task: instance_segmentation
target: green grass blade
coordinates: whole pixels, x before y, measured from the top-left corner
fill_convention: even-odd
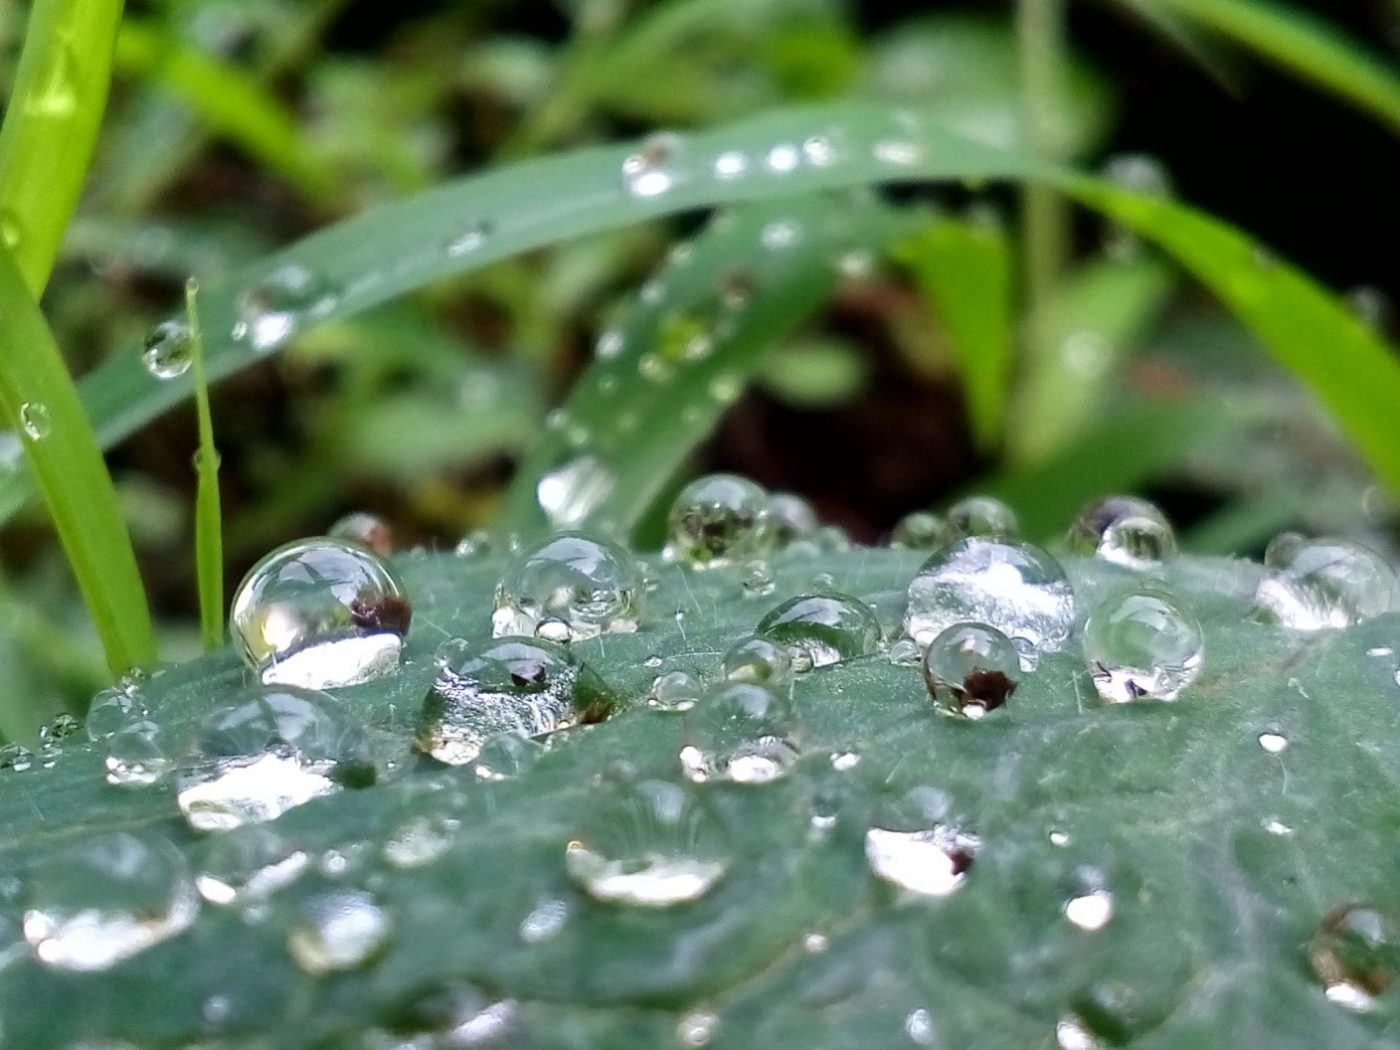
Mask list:
[[[897,255],[913,273],[914,279],[948,334],[963,384],[968,412],[975,440],[982,450],[994,449],[1000,439],[1007,406],[1013,360],[1011,255],[1008,235],[998,222],[935,220],[899,246]]]
[[[154,638],[141,580],[115,492],[96,440],[61,355],[12,254],[0,248],[0,310],[6,322],[0,328],[0,406],[16,433],[101,639],[110,669],[115,673],[151,663],[155,655]]]
[[[841,256],[883,245],[902,224],[896,213],[867,199],[841,202],[823,196],[765,202],[720,215],[701,236],[682,248],[640,292],[621,323],[600,335],[599,354],[519,471],[505,501],[498,529],[507,534],[529,533],[544,527],[588,527],[616,535],[630,534],[689,455],[738,397],[766,352],[824,302],[836,286]]]
[[[1370,51],[1362,42],[1349,37],[1329,23],[1300,8],[1261,0],[1131,0],[1132,5],[1144,9],[1165,9],[1249,49],[1268,60],[1362,108],[1400,131],[1400,77],[1393,60]]]
[[[202,639],[206,650],[212,652],[221,648],[224,638],[223,552],[221,503],[218,476],[221,459],[215,445],[207,381],[204,371],[202,334],[197,307],[198,283],[191,278],[186,284],[186,308],[188,321],[191,359],[190,368],[194,386],[199,444],[194,460],[197,477],[195,525],[196,574]]]
[[[113,43],[122,11],[120,0],[35,0],[15,82],[0,133],[0,233],[34,298],[46,285],[66,226],[77,204],[106,103]]]
[[[1041,316],[1027,323],[1022,383],[1017,395],[1016,424],[1007,434],[1009,452],[1016,463],[1035,463],[1053,454],[1076,435],[1100,405],[1117,372],[1117,364],[1144,335],[1158,315],[1177,284],[1174,272],[1162,260],[1145,255],[1128,261],[1093,261],[1068,275],[1060,292]]]
[[[180,99],[199,116],[209,130],[238,147],[313,201],[329,197],[335,181],[323,163],[304,147],[297,124],[289,111],[259,82],[242,71],[199,52],[148,22],[129,20],[122,25],[117,41],[115,60],[118,72],[145,78]]]

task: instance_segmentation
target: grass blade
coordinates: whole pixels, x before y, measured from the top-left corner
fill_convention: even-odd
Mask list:
[[[1400,132],[1400,77],[1392,61],[1367,49],[1362,43],[1343,34],[1338,28],[1302,9],[1260,0],[1130,0],[1133,6],[1146,10],[1162,8],[1181,16],[1208,31],[1217,33],[1369,112]]]
[[[222,646],[224,635],[223,555],[221,502],[218,477],[221,460],[215,445],[207,382],[204,372],[202,336],[197,307],[198,284],[193,278],[186,283],[186,307],[191,359],[190,366],[194,386],[199,444],[194,460],[197,477],[195,525],[196,574],[202,638],[206,651],[215,652]]]
[[[996,222],[936,220],[899,246],[897,254],[907,265],[925,298],[931,303],[949,338],[961,377],[974,437],[982,450],[993,449],[999,442],[1008,400],[1013,358],[1011,252],[1005,230]]]
[[[12,254],[0,247],[0,377],[0,407],[13,426],[102,641],[109,668],[115,673],[151,663],[156,653],[145,596],[127,530],[98,445],[58,349]]]
[[[765,353],[829,297],[837,282],[840,257],[852,251],[881,247],[902,224],[896,213],[867,199],[843,202],[820,196],[761,203],[719,216],[703,234],[674,254],[664,269],[643,287],[622,322],[599,337],[599,356],[578,383],[565,406],[551,417],[549,430],[522,465],[507,496],[498,527],[505,534],[528,533],[546,527],[586,527],[625,536],[637,525],[684,461],[738,396]]]
[[[78,200],[106,103],[113,44],[121,14],[120,0],[35,0],[15,81],[0,133],[0,231],[32,296],[37,297],[47,283],[68,221]]]

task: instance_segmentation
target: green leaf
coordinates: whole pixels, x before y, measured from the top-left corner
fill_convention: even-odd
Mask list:
[[[897,254],[913,272],[917,285],[931,304],[949,337],[961,376],[974,438],[985,452],[999,443],[1006,412],[1013,360],[1011,251],[1006,231],[997,223],[936,220],[899,246]]]
[[[1260,0],[1125,0],[1131,6],[1152,13],[1163,11],[1181,16],[1205,30],[1217,33],[1365,110],[1400,132],[1400,75],[1396,74],[1393,57],[1370,51],[1361,41],[1351,38],[1329,22],[1299,7]]]
[[[338,694],[373,730],[382,754],[403,763],[376,785],[312,800],[271,825],[309,860],[305,871],[257,908],[204,904],[192,929],[98,974],[61,973],[5,940],[0,999],[8,1039],[30,1050],[104,1041],[165,1048],[215,1040],[226,1049],[378,1046],[371,1031],[404,1024],[424,995],[453,981],[470,982],[518,1026],[504,1042],[544,1050],[627,1050],[676,1045],[679,1025],[713,1014],[713,1048],[796,1047],[813,1050],[915,1045],[908,1030],[950,1047],[1052,1047],[1057,1024],[1078,1013],[1118,1044],[1166,1050],[1384,1050],[1400,1015],[1394,987],[1364,1013],[1328,1001],[1309,968],[1305,947],[1325,915],[1345,901],[1400,907],[1390,856],[1400,825],[1394,709],[1394,615],[1344,630],[1298,635],[1253,622],[1247,612],[1260,567],[1237,561],[1181,559],[1160,579],[1202,620],[1207,639],[1202,675],[1174,704],[1099,705],[1077,651],[1043,655],[1005,709],[973,724],[935,714],[917,669],[876,656],[815,670],[794,686],[803,756],[788,776],[762,787],[708,783],[697,789],[721,816],[730,872],[694,903],[650,910],[591,899],[565,876],[564,849],[622,776],[677,778],[685,718],[647,708],[644,698],[656,673],[680,669],[714,680],[722,652],[782,598],[804,591],[819,572],[873,604],[890,627],[921,555],[866,549],[843,556],[775,558],[777,592],[766,602],[744,598],[739,569],[699,573],[662,565],[639,632],[574,643],[575,652],[614,687],[621,709],[600,725],[560,733],[528,772],[496,783],[424,760],[401,762],[444,634],[484,640],[499,563],[446,556],[405,558],[400,567],[418,612],[400,674]],[[171,839],[197,865],[210,843],[183,828],[168,788],[123,791],[103,784],[99,750],[71,737],[53,768],[0,773],[0,871],[18,873],[85,836],[118,828]],[[916,787],[934,788],[955,823],[981,840],[962,886],[945,898],[903,898],[868,870],[862,840],[877,803]],[[389,916],[393,931],[383,954],[346,972],[314,977],[294,964],[286,943],[298,909],[330,888],[368,888]],[[243,675],[227,652],[170,670],[142,690],[156,720],[177,736],[237,688]],[[412,817],[453,820],[441,852],[415,867],[390,864],[384,846]],[[1095,931],[1069,922],[1065,903],[1093,888],[1112,894],[1111,916]],[[1110,565],[1068,564],[1081,596],[1129,579]],[[826,805],[834,788],[842,807],[831,831],[812,830],[813,801]],[[0,932],[12,939],[24,894],[0,903]],[[545,906],[558,925],[522,935],[522,922]],[[1287,737],[1288,750],[1271,754],[1257,742],[1266,731]],[[831,755],[851,753],[859,764],[837,773]]]

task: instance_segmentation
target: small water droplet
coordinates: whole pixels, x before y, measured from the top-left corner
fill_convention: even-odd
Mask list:
[[[889,662],[897,666],[921,666],[923,654],[916,642],[912,638],[904,637],[896,640],[890,645],[886,653],[886,657]]]
[[[521,940],[528,944],[537,944],[551,939],[561,931],[568,920],[570,911],[568,902],[562,899],[548,899],[541,902],[527,914],[520,924],[519,933]]]
[[[1267,619],[1292,629],[1308,631],[1349,626],[1395,609],[1396,576],[1382,558],[1364,546],[1345,540],[1328,538],[1311,540],[1287,532],[1273,540],[1265,554],[1265,575],[1256,592],[1255,603]]]
[[[13,742],[0,746],[0,771],[24,772],[31,768],[34,758],[32,750],[22,745]]]
[[[140,720],[125,725],[106,738],[105,779],[110,784],[123,787],[147,787],[156,783],[169,774],[176,766],[172,746],[161,726],[154,721]]]
[[[1257,742],[1262,749],[1271,754],[1281,753],[1289,747],[1289,741],[1285,735],[1271,731],[1260,733],[1257,738]]]
[[[1015,539],[1020,533],[1019,519],[1013,510],[1001,500],[984,496],[971,496],[958,501],[949,507],[945,519],[945,542],[976,536],[1000,539]]]
[[[392,931],[392,920],[371,894],[360,890],[345,889],[324,893],[305,902],[288,937],[288,948],[295,962],[307,973],[318,974],[350,970],[367,964],[388,947]]]
[[[657,676],[654,680],[647,696],[647,703],[651,708],[662,711],[683,713],[693,708],[701,696],[702,688],[692,675],[682,671],[674,671]]]
[[[145,340],[142,357],[143,365],[153,377],[163,380],[176,378],[188,371],[193,359],[193,343],[188,325],[179,321],[167,320],[155,326]]]
[[[316,538],[294,541],[272,551],[252,567],[235,593],[230,616],[232,632],[245,661],[264,681],[316,689],[357,684],[392,673],[398,668],[403,641],[411,619],[411,608],[400,581],[385,562],[363,546],[342,540]]]
[[[711,1041],[719,1028],[719,1018],[717,1014],[702,1010],[696,1010],[682,1016],[677,1025],[677,1039],[682,1048],[697,1048],[707,1046]]]
[[[765,225],[760,233],[760,241],[763,247],[775,251],[779,251],[792,247],[802,239],[803,234],[802,227],[796,222],[789,220],[776,220]]]
[[[1112,563],[1139,570],[1152,567],[1175,555],[1177,546],[1172,526],[1156,506],[1149,502],[1132,497],[1112,497],[1092,504],[1083,510],[1070,528],[1067,540],[1070,549],[1077,553],[1096,556]]]
[[[1055,1031],[1056,1043],[1059,1050],[1098,1050],[1099,1043],[1077,1018],[1071,1017],[1064,1017],[1057,1022]]]
[[[1064,913],[1067,920],[1080,929],[1092,932],[1102,929],[1113,918],[1114,900],[1112,894],[1105,889],[1095,888],[1084,894],[1074,897],[1067,901],[1064,907]]]
[[[821,168],[828,167],[836,160],[836,149],[831,139],[824,135],[815,135],[807,138],[802,144],[802,153],[805,161],[815,167]]]
[[[447,253],[450,257],[458,258],[478,252],[485,247],[491,233],[491,223],[480,221],[471,225],[447,242]]]
[[[734,682],[719,686],[704,695],[686,720],[684,743],[679,755],[685,776],[696,783],[718,780],[747,784],[765,784],[787,775],[801,753],[795,741],[795,717],[787,699],[766,687],[752,683]]]
[[[668,516],[668,555],[697,568],[714,567],[761,558],[772,550],[774,538],[768,517],[768,493],[757,484],[733,474],[715,474],[700,478],[683,488],[673,503]]]
[[[897,549],[924,550],[934,550],[944,544],[947,530],[943,520],[931,512],[917,511],[906,515],[897,523],[891,535],[890,546]]]
[[[237,300],[238,322],[235,329],[236,338],[247,338],[257,352],[268,352],[284,344],[306,320],[327,316],[334,308],[338,300],[328,290],[319,276],[302,264],[286,263],[265,276],[242,293]]]
[[[23,402],[19,410],[19,417],[21,425],[28,438],[34,441],[39,441],[48,436],[52,428],[51,416],[48,407],[40,402]]]
[[[542,619],[552,618],[566,623],[574,641],[609,633],[630,633],[637,629],[645,594],[640,567],[634,556],[617,545],[574,532],[564,532],[520,553],[505,571],[497,587],[491,625],[495,637],[532,635]]]
[[[353,512],[338,519],[327,531],[327,536],[333,539],[350,541],[366,548],[382,558],[390,557],[395,548],[392,527],[383,519],[368,512]]]
[[[60,969],[98,972],[172,937],[189,927],[198,913],[199,902],[187,863],[181,853],[167,841],[122,833],[95,836],[44,858],[32,871],[23,914],[23,933],[41,962]]]
[[[917,144],[902,140],[881,140],[873,145],[872,154],[875,160],[881,163],[897,167],[908,167],[918,164],[922,157],[922,151]]]
[[[776,588],[776,578],[771,568],[766,561],[759,560],[746,565],[742,571],[741,578],[741,583],[745,596],[749,598],[767,597],[773,593]]]
[[[493,545],[490,534],[484,529],[473,530],[462,537],[454,548],[455,555],[461,558],[470,559],[484,557],[491,552]]]
[[[728,832],[700,797],[683,786],[663,781],[645,781],[609,795],[589,813],[586,824],[565,849],[565,866],[570,877],[596,900],[653,908],[666,907],[697,900],[709,892],[727,872],[730,864]]]
[[[803,948],[810,954],[820,954],[825,952],[829,946],[829,940],[827,936],[819,932],[813,932],[804,936],[803,941]]]
[[[219,905],[254,904],[265,900],[300,876],[310,864],[307,852],[295,847],[270,827],[248,824],[208,839],[199,861],[195,882],[201,896],[210,903]]]
[[[189,824],[197,830],[224,830],[274,819],[288,810],[346,786],[362,786],[373,781],[375,773],[363,728],[336,700],[326,694],[292,687],[271,686],[247,690],[238,700],[215,709],[201,721],[193,743],[180,764],[176,799]]]
[[[1350,904],[1336,908],[1326,916],[1308,946],[1308,958],[1314,972],[1322,983],[1328,1000],[1357,1011],[1371,1010],[1377,999],[1391,988],[1400,969],[1400,919],[1390,912],[1365,904]]]
[[[720,153],[714,161],[714,172],[716,177],[722,181],[729,181],[742,176],[747,172],[749,165],[748,157],[743,152],[731,150]]]
[[[937,1046],[937,1032],[930,1012],[924,1008],[917,1008],[909,1013],[904,1020],[904,1033],[915,1046]]]
[[[814,535],[820,524],[815,511],[809,502],[800,496],[790,493],[773,493],[768,500],[767,515],[775,546],[781,549],[796,541],[809,539]]]
[[[514,731],[492,735],[483,742],[474,762],[473,769],[478,780],[495,782],[509,779],[520,775],[532,768],[542,755],[545,749],[543,744]]]
[[[418,730],[418,747],[438,760],[456,766],[475,761],[485,741],[499,733],[512,732],[535,738],[578,723],[599,719],[611,702],[602,680],[577,660],[568,648],[539,639],[504,638],[478,649],[463,645],[448,665],[443,666],[424,702]]]
[[[767,638],[751,637],[739,641],[727,651],[722,661],[722,671],[725,678],[730,681],[754,683],[771,686],[783,685],[790,679],[792,672],[792,662],[786,647],[775,643]]]
[[[947,627],[963,622],[982,623],[997,629],[1017,643],[1024,669],[1030,669],[1035,650],[1057,651],[1069,638],[1075,619],[1074,595],[1062,568],[1048,553],[1030,544],[969,536],[935,552],[923,565],[908,588],[908,605],[904,623],[905,632],[924,648]]]
[[[1019,655],[1010,640],[1002,632],[983,624],[966,623],[953,625],[939,634],[929,645],[923,663],[924,680],[940,712],[976,719],[1004,705],[1016,689],[1021,672]]]
[[[1169,595],[1151,588],[1120,593],[1094,609],[1085,625],[1083,645],[1094,685],[1102,698],[1111,703],[1131,702],[1142,699],[1172,701],[1197,677],[1202,661],[1203,640],[1200,624]]]
[[[1049,841],[1054,846],[1058,848],[1065,848],[1071,843],[1071,836],[1062,830],[1052,829],[1048,834]]]
[[[637,197],[648,198],[663,195],[675,185],[678,177],[676,166],[682,144],[680,137],[671,133],[658,133],[647,137],[641,144],[639,149],[624,160],[622,167],[623,180],[628,192]]]
[[[1293,829],[1288,825],[1274,818],[1268,818],[1263,823],[1264,829],[1270,834],[1278,836],[1287,836],[1293,834]]]
[[[915,788],[896,801],[881,805],[865,834],[865,855],[872,872],[880,878],[916,895],[934,897],[947,896],[960,888],[981,844],[977,838],[945,822],[946,799],[935,789]]]
[[[440,814],[427,813],[410,816],[391,832],[384,844],[383,855],[387,862],[400,869],[418,868],[431,863],[445,854],[453,845],[460,823],[457,819]]]
[[[882,634],[878,619],[869,606],[853,597],[835,591],[800,596],[783,603],[764,616],[755,629],[755,634],[785,648],[795,672],[803,673],[811,669],[874,654],[880,649]]]

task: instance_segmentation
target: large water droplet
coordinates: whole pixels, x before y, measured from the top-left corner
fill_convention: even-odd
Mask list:
[[[52,429],[51,415],[47,406],[41,402],[23,402],[19,410],[19,419],[24,432],[32,441],[39,441],[48,436]]]
[[[890,546],[897,549],[924,550],[933,550],[942,546],[946,538],[947,529],[943,520],[933,513],[922,511],[917,511],[906,515],[897,523],[890,537]]]
[[[275,549],[253,566],[235,593],[230,616],[232,631],[246,663],[260,674],[262,681],[319,689],[361,683],[396,671],[412,612],[400,581],[383,560],[357,544],[323,537],[295,541]]]
[[[172,753],[172,744],[159,724],[150,720],[138,720],[123,726],[106,739],[106,782],[121,787],[145,787],[157,783],[174,769],[175,757]]]
[[[785,648],[796,673],[877,653],[882,640],[882,633],[877,616],[869,606],[854,597],[834,592],[800,596],[783,603],[765,615],[756,627],[755,634]]]
[[[795,739],[795,718],[789,702],[780,694],[760,685],[739,682],[722,685],[703,696],[694,710],[688,715],[680,757],[684,774],[692,781],[726,780],[737,783],[760,784],[771,782],[786,775],[800,755]]]
[[[338,702],[328,695],[291,687],[265,687],[249,691],[244,698],[215,710],[203,719],[179,772],[177,800],[190,825],[198,830],[226,830],[245,824],[272,820],[294,807],[347,786],[360,786],[374,781],[375,773],[363,728]]]
[[[1002,632],[983,624],[966,623],[954,625],[943,631],[930,644],[923,660],[923,673],[926,684],[938,708],[942,712],[976,719],[1004,705],[1016,688],[1021,674],[1019,656],[1013,644]]]
[[[393,530],[387,521],[374,514],[366,512],[352,512],[336,520],[328,529],[326,535],[332,539],[348,541],[366,548],[382,558],[386,558],[394,552],[395,547]]]
[[[485,741],[499,732],[514,732],[530,737],[542,736],[578,723],[597,720],[608,710],[610,700],[603,682],[565,647],[539,639],[500,639],[477,651],[464,647],[443,660],[439,675],[425,700],[418,732],[418,747],[438,760],[458,766],[475,760]]]
[[[648,198],[663,195],[671,189],[677,180],[676,164],[681,151],[682,141],[677,135],[669,133],[658,133],[650,136],[642,142],[639,150],[625,158],[622,167],[623,180],[628,192],[637,197]]]
[[[301,264],[287,263],[268,274],[241,294],[236,305],[239,320],[235,329],[235,338],[248,338],[254,349],[260,352],[272,351],[287,341],[305,321],[327,315],[334,307],[336,300],[319,276]]]
[[[1391,988],[1400,969],[1400,919],[1391,912],[1364,904],[1352,904],[1337,908],[1326,917],[1308,946],[1308,958],[1315,973],[1323,985],[1329,1000],[1356,1010],[1371,1009],[1376,999]]]
[[[144,367],[155,378],[164,380],[176,378],[188,371],[193,359],[193,343],[188,325],[179,321],[167,320],[155,326],[145,340],[142,357]]]
[[[977,838],[946,822],[946,800],[942,793],[930,788],[915,788],[903,796],[880,807],[865,834],[866,859],[872,871],[882,879],[918,896],[940,897],[949,895],[961,886],[981,844]]]
[[[1003,539],[1013,539],[1020,534],[1019,519],[1010,506],[996,498],[984,496],[971,496],[958,501],[948,508],[945,518],[945,541],[950,541],[975,536]]]
[[[774,545],[774,535],[768,519],[768,495],[762,487],[747,479],[731,474],[714,474],[695,480],[683,488],[673,503],[668,516],[669,555],[696,567],[711,567],[752,560],[767,555]]]
[[[22,920],[25,937],[41,961],[53,967],[81,971],[102,971],[183,931],[195,920],[199,902],[187,864],[178,850],[166,841],[117,832],[91,838],[48,857],[33,869]]]
[[[644,600],[645,589],[641,569],[634,556],[617,545],[578,533],[561,533],[518,555],[503,574],[496,591],[492,627],[495,637],[532,635],[546,617],[566,624],[573,641],[610,633],[626,633],[636,631]]]
[[[195,882],[201,896],[210,903],[224,905],[257,903],[264,900],[293,881],[307,869],[309,858],[306,852],[294,846],[270,827],[249,824],[210,838],[200,855]]]
[[[1177,547],[1174,532],[1170,523],[1154,504],[1134,497],[1111,497],[1092,504],[1083,510],[1070,528],[1067,540],[1070,549],[1077,553],[1096,556],[1110,562],[1134,569],[1149,568],[1175,555]]]
[[[809,502],[797,494],[779,492],[769,496],[767,506],[767,519],[775,547],[783,548],[796,541],[810,539],[816,532],[820,524],[815,511]]]
[[[731,861],[728,832],[700,797],[678,784],[648,780],[601,799],[578,834],[567,844],[565,863],[569,876],[595,899],[645,907],[665,907],[696,900],[708,893],[726,873]]]
[[[143,720],[148,713],[139,693],[116,687],[110,687],[99,692],[93,698],[85,719],[85,725],[90,741],[99,742],[106,739],[130,724]]]
[[[1195,618],[1166,593],[1146,588],[1115,595],[1093,610],[1084,628],[1083,646],[1096,690],[1110,704],[1146,699],[1172,701],[1193,681],[1200,669],[1203,648],[1201,627]]]
[[[686,712],[693,708],[700,698],[703,689],[691,674],[683,671],[674,671],[657,676],[654,680],[647,696],[648,705],[655,710],[670,712]]]
[[[1380,556],[1365,547],[1346,540],[1326,538],[1311,540],[1287,532],[1273,540],[1265,554],[1265,576],[1258,586],[1255,602],[1267,617],[1288,628],[1307,631],[1350,626],[1395,608],[1395,574]]]
[[[766,638],[752,637],[739,641],[727,651],[722,661],[722,671],[725,678],[731,681],[756,683],[772,687],[785,684],[792,675],[792,662],[787,648]]]
[[[922,566],[909,587],[904,629],[924,648],[943,630],[959,622],[977,622],[996,628],[1016,643],[1025,667],[1033,665],[1036,651],[1056,651],[1068,640],[1075,621],[1074,595],[1062,568],[1048,553],[1030,544],[968,536],[935,553]]]
[[[331,891],[313,898],[304,904],[288,938],[288,947],[294,960],[306,973],[319,974],[355,969],[368,963],[388,947],[392,930],[391,918],[371,894],[360,890],[346,889]]]

